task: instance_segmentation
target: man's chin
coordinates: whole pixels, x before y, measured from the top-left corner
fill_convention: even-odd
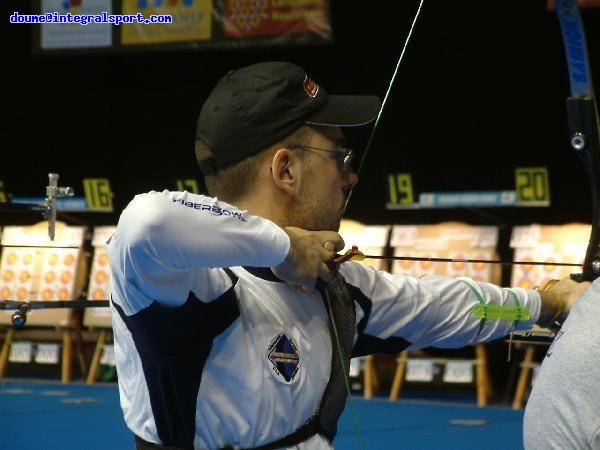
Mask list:
[[[336,221],[336,222],[332,228],[331,231],[339,232],[341,225],[342,217],[340,216]]]
[[[314,229],[311,230],[313,231],[328,231],[339,232],[339,231],[341,224],[341,218],[338,218],[340,219],[336,219],[334,222],[326,223],[322,223]]]

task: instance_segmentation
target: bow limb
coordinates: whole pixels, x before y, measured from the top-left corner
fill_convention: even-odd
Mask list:
[[[594,94],[584,29],[581,17],[576,0],[556,0],[556,10],[561,29],[568,67],[571,94],[567,100],[567,113],[569,128],[569,141],[570,145],[584,165],[590,178],[592,203],[592,224],[590,237],[582,268],[582,273],[571,275],[576,281],[591,281],[600,276],[600,128],[597,103]]]

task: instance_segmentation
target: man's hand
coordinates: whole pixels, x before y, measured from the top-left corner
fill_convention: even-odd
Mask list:
[[[288,283],[306,290],[314,290],[318,277],[326,282],[331,282],[336,274],[327,266],[334,256],[336,251],[342,250],[345,245],[343,239],[338,233],[331,231],[309,231],[295,227],[287,227],[283,229],[290,236],[290,249],[286,258],[280,265],[272,268],[273,273],[278,277]]]
[[[568,277],[558,280],[550,280],[538,290],[542,302],[540,315],[537,324],[543,327],[555,327],[557,322],[561,325],[569,313],[573,302],[577,300],[590,285],[590,282],[577,282]]]

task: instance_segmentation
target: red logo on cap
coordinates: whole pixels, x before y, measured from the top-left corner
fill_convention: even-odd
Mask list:
[[[303,84],[304,89],[309,96],[314,98],[317,95],[319,88],[318,84],[311,79],[308,75],[306,75]]]

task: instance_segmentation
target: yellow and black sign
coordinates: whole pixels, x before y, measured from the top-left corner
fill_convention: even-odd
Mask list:
[[[412,205],[414,202],[414,196],[413,191],[412,178],[410,173],[401,173],[397,174],[392,174],[388,175],[388,205]]]
[[[3,180],[0,180],[0,203],[4,203],[8,202],[8,197],[5,191],[5,188]]]
[[[198,183],[196,179],[177,179],[176,182],[176,186],[178,191],[187,191],[196,194],[201,194]]]
[[[84,191],[87,204],[87,209],[90,211],[107,212],[113,212],[113,200],[112,202],[113,195],[111,189],[109,180],[105,178],[85,178],[83,182]]]
[[[519,167],[515,169],[515,186],[517,203],[525,206],[529,204],[533,206],[546,205],[550,205],[550,193],[548,171],[546,167]]]

